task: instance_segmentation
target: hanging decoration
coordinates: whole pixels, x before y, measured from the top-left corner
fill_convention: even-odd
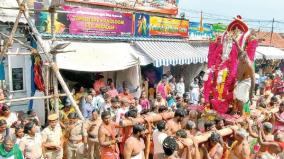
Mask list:
[[[34,61],[34,69],[33,67],[34,75],[34,82],[37,90],[38,89],[40,91],[44,91],[45,89],[45,88],[42,75],[42,64],[43,66],[41,58],[39,55],[33,55]]]

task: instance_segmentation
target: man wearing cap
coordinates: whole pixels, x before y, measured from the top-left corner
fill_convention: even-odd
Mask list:
[[[83,154],[87,155],[87,130],[84,123],[81,121],[79,119],[78,115],[75,113],[71,113],[68,115],[69,123],[66,129],[66,133],[65,136],[67,140],[66,148],[67,152],[67,158],[70,159],[79,159],[83,158]]]
[[[48,120],[49,126],[45,128],[42,132],[42,140],[44,151],[44,155],[46,159],[62,159],[63,155],[63,145],[62,130],[60,126],[58,124],[58,115],[56,114],[52,114],[48,116]]]

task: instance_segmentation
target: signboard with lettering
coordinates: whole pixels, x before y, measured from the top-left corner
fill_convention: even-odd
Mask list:
[[[64,6],[63,9],[67,13],[57,13],[55,23],[55,32],[58,34],[67,34],[86,35],[109,36],[130,36],[133,34],[132,27],[133,18],[132,13],[122,13],[108,10],[104,10],[88,8],[78,7]],[[41,32],[51,33],[51,27],[50,15],[45,13],[40,12],[38,16],[36,24]],[[47,14],[44,16],[42,15]]]
[[[12,68],[12,90],[15,91],[19,91],[24,90],[24,86],[23,75],[23,68]]]
[[[135,36],[141,36],[146,37],[157,36],[176,37],[188,37],[189,20],[186,20],[174,18],[170,18],[155,16],[149,16],[148,14],[140,13],[136,13],[135,16]]]
[[[213,37],[212,25],[211,24],[207,24],[207,23],[202,24],[198,22],[190,22],[189,31],[189,38],[192,40],[196,40],[209,39]]]

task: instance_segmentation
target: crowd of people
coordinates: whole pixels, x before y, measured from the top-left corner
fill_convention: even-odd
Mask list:
[[[165,74],[154,89],[147,86],[147,79],[141,86],[133,87],[129,86],[128,82],[123,82],[122,87],[116,89],[113,81],[108,78],[106,84],[101,74],[94,83],[93,88],[87,90],[80,86],[73,96],[86,120],[81,120],[69,99],[60,99],[61,106],[59,114],[49,114],[48,119],[48,124],[42,127],[36,113],[31,110],[26,113],[12,112],[7,104],[0,105],[0,158],[11,159],[38,159],[42,158],[53,159],[71,159],[75,158],[106,159],[144,159],[146,151],[152,159],[174,159],[178,158],[193,159],[213,158],[215,159],[284,158],[284,100],[282,74],[276,71],[273,75],[256,74],[256,84],[254,100],[251,115],[239,117],[233,120],[231,116],[217,114],[202,98],[202,73],[194,79],[190,86],[190,93],[185,92],[185,85],[182,77],[177,81],[171,74]],[[161,114],[174,112],[173,118],[160,120],[153,123],[145,121],[124,127],[120,124],[125,120],[133,121],[137,118],[142,118],[156,114]],[[133,95],[138,89],[142,90],[140,99]],[[147,146],[147,138],[150,134],[151,147]],[[225,128],[231,129],[233,133],[222,133],[229,130]],[[208,140],[200,140],[200,137],[205,138],[207,133]],[[2,89],[0,95],[4,97]],[[278,111],[270,111],[276,109]]]

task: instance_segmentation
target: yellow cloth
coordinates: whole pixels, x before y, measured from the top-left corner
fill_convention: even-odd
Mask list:
[[[66,112],[63,110],[60,111],[60,120],[64,123],[68,121],[68,115],[71,113],[75,113],[76,112],[74,107],[71,107],[70,111]]]

